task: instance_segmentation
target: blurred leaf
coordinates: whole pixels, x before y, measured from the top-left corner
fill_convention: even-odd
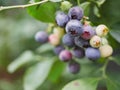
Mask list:
[[[24,77],[24,90],[34,90],[40,86],[46,79],[48,75],[55,60],[52,58],[51,59],[51,60],[47,58],[47,59],[48,60],[44,59],[45,60],[29,68],[26,73]]]
[[[62,74],[65,67],[65,64],[59,60],[58,61],[58,57],[57,60],[54,64],[48,77],[48,79],[49,79],[54,82],[55,82],[59,79]]]
[[[23,90],[22,86],[22,82],[19,80],[17,80],[13,82],[11,82],[7,80],[0,80],[0,90]]]
[[[47,44],[41,45],[38,49],[37,47],[37,52],[40,53],[45,53],[45,52],[53,50],[54,47],[50,44],[49,43],[45,43]]]
[[[114,79],[108,77],[106,80],[107,86],[107,90],[120,90],[120,82]]]
[[[84,15],[88,16],[90,11],[90,2],[85,2],[81,4],[80,7],[83,8],[84,12]]]
[[[116,22],[118,23],[113,24],[111,28],[110,33],[114,39],[118,41],[120,44],[120,22]]]
[[[11,73],[15,72],[17,69],[29,62],[33,61],[34,59],[34,54],[30,51],[25,51],[25,52],[12,62],[8,67],[8,71]]]
[[[120,65],[120,55],[118,56],[110,57],[109,59],[114,61],[115,62],[119,65]]]
[[[97,6],[94,6],[94,13],[97,17],[101,17],[100,16],[99,10]]]
[[[109,33],[113,36],[113,38],[119,42],[120,44],[120,30],[113,30]]]
[[[57,4],[57,3],[52,2],[48,2],[40,5],[29,7],[28,6],[28,10],[27,8],[29,14],[39,20],[45,22],[55,22],[55,13],[58,5]],[[35,0],[38,1],[40,0]]]
[[[62,90],[96,90],[99,79],[97,78],[83,78],[85,79],[81,79],[73,81],[66,85]]]
[[[120,8],[119,10],[120,6],[120,0],[115,0],[117,1],[111,0],[106,0],[106,1],[102,6],[100,9],[101,9],[101,12],[102,16],[101,14],[102,18],[100,18],[100,22],[101,20],[103,23],[103,19],[107,25],[111,25],[119,21],[120,21],[119,16],[120,18]]]
[[[48,1],[55,2],[61,2],[63,0],[50,0]]]
[[[96,3],[97,3],[99,7],[103,4],[105,4],[103,3],[107,0],[97,0]]]

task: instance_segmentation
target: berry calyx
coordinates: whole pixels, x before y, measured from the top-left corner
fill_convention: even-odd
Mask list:
[[[96,33],[97,35],[102,37],[107,35],[109,31],[109,29],[107,28],[108,27],[102,24],[96,27]]]
[[[90,45],[95,48],[97,48],[101,46],[101,38],[98,36],[97,35],[93,36],[90,40]]]

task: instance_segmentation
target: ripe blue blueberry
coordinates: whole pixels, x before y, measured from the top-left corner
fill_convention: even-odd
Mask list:
[[[89,41],[85,40],[79,36],[77,37],[75,37],[74,41],[76,46],[81,47],[82,47],[86,48],[90,46]]]
[[[63,27],[65,27],[65,26],[69,20],[68,14],[67,16],[64,12],[60,12],[60,11],[56,13],[56,24],[57,22],[58,26]]]
[[[48,34],[44,31],[40,31],[36,33],[35,38],[36,41],[42,43],[46,43],[48,40]]]
[[[83,9],[77,6],[74,6],[76,7],[72,7],[69,11],[68,14],[70,18],[70,19],[74,19],[81,20],[83,16]]]
[[[61,61],[66,62],[70,61],[72,58],[72,53],[70,51],[66,50],[62,50],[59,55],[59,57]]]
[[[101,55],[100,56],[100,52],[99,49],[94,48],[90,47],[88,48],[87,48],[85,52],[85,56],[89,59],[94,61],[99,59]]]
[[[65,49],[62,45],[58,45],[60,46],[56,46],[54,49],[54,53],[57,55],[59,55],[61,51]]]
[[[89,25],[84,25],[83,28],[83,32],[81,36],[83,39],[88,40],[93,36],[95,35],[95,30]]]
[[[62,39],[63,44],[69,47],[73,47],[75,45],[74,42],[74,37],[70,36],[69,34],[65,34]]]
[[[75,56],[77,58],[83,58],[85,56],[85,52],[84,49],[79,47],[80,48],[77,47],[75,48],[74,48],[72,52],[73,56]]]
[[[82,34],[83,32],[83,27],[80,21],[76,20],[71,20],[67,23],[66,27],[66,31],[69,35],[73,36],[77,36]]]
[[[68,68],[69,72],[73,73],[71,74],[75,74],[79,73],[80,69],[80,64],[74,61],[72,61],[68,64]]]

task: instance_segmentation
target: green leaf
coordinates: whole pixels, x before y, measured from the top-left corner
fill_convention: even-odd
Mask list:
[[[41,46],[37,48],[37,52],[40,53],[45,53],[45,52],[53,50],[53,48],[54,48],[51,44],[47,43],[43,45],[41,45]]]
[[[120,0],[115,0],[117,1],[111,0],[106,0],[106,1],[102,6],[100,9],[101,9],[101,12],[102,16],[101,14],[102,18],[100,18],[101,22],[103,20],[106,22],[103,22],[109,25],[113,24],[119,21],[120,21],[119,17],[120,15],[120,9],[119,11],[120,4]],[[101,21],[101,19],[102,19],[102,20]],[[109,22],[108,23],[108,21],[109,21]]]
[[[113,24],[111,28],[110,33],[114,39],[118,41],[120,44],[120,22],[116,22],[118,23]]]
[[[55,22],[55,15],[57,8],[58,4],[53,2],[48,2],[40,5],[29,7],[28,6],[28,10],[27,8],[29,14],[35,18],[41,21],[46,22]]]
[[[97,17],[101,17],[100,16],[99,10],[97,6],[94,6],[94,13]]]
[[[84,12],[84,15],[88,16],[90,11],[90,2],[85,2],[81,4],[80,7],[83,8]]]
[[[48,79],[54,82],[58,82],[57,81],[60,77],[62,74],[65,67],[65,64],[59,60],[58,61],[58,57],[57,60],[54,64],[52,68],[48,77]]]
[[[109,57],[109,59],[114,61],[115,62],[119,65],[120,65],[120,56],[118,55],[117,55],[113,57]]]
[[[40,86],[41,84],[42,86],[42,84],[46,79],[48,75],[55,60],[53,59],[51,60],[47,58],[47,60],[45,60],[29,68],[26,73],[24,77],[24,90],[34,90]]]
[[[25,51],[25,52],[12,62],[8,67],[8,71],[11,73],[13,73],[14,72],[22,66],[29,62],[33,61],[34,59],[34,54],[30,51]]]
[[[120,82],[114,79],[107,77],[106,81],[107,85],[107,90],[120,90]]]
[[[55,2],[61,2],[63,0],[50,0],[48,1]]]
[[[120,30],[113,30],[109,33],[113,36],[113,38],[119,42],[120,44]]]
[[[99,7],[103,4],[104,4],[106,0],[97,0],[96,3],[97,3]]]
[[[62,90],[96,90],[99,79],[97,78],[83,78],[85,79],[81,79],[73,81],[66,85]]]

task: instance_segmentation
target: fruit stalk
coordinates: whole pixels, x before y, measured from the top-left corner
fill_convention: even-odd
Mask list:
[[[3,7],[5,6],[0,6],[0,11],[11,9],[24,8],[25,8],[37,5],[50,1],[48,0],[43,0],[43,1],[32,3],[24,5],[17,5],[11,6],[7,6]]]

